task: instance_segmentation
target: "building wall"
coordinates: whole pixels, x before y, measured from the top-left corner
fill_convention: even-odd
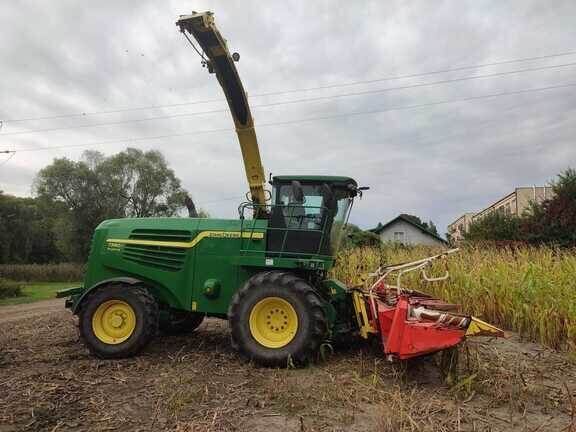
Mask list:
[[[478,220],[487,215],[495,211],[501,211],[507,214],[521,216],[529,207],[531,202],[541,203],[545,199],[550,198],[553,192],[551,187],[522,187],[514,189],[515,191],[478,213],[474,216],[474,220]]]
[[[445,246],[445,244],[432,236],[426,234],[412,225],[404,221],[399,220],[387,227],[378,234],[383,242],[400,242],[404,244],[416,245]],[[402,236],[394,233],[404,233]],[[401,236],[403,240],[399,240]]]
[[[469,227],[473,220],[474,213],[465,213],[457,219],[447,227],[448,232],[452,241],[457,242],[463,240],[464,233],[468,231]]]
[[[535,202],[540,203],[546,199],[550,198],[553,192],[551,187],[521,187],[523,188],[516,188],[517,215],[521,216],[529,207],[531,202]]]
[[[500,211],[507,214],[517,215],[517,203],[516,192],[512,192],[512,193],[508,195],[496,202],[482,210],[473,216],[473,221],[477,221],[490,214],[496,211]]]
[[[553,194],[552,187],[524,187],[516,188],[513,192],[497,201],[491,205],[477,213],[466,213],[447,226],[447,229],[452,241],[457,242],[463,239],[463,235],[468,229],[471,223],[479,220],[495,211],[500,211],[507,214],[521,216],[529,207],[531,202],[535,202],[540,203],[546,199],[550,198]]]

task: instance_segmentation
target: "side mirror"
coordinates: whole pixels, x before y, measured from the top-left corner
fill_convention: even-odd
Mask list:
[[[352,195],[353,196],[359,196],[361,199],[363,191],[369,190],[371,188],[366,186],[361,187],[357,187],[353,185],[349,184],[348,187],[350,191],[351,189]]]
[[[304,202],[304,194],[302,186],[300,182],[298,181],[292,181],[291,184],[291,192],[295,203],[303,204]]]

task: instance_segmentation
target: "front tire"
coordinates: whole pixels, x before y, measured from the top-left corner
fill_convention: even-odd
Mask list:
[[[111,284],[97,289],[94,293],[89,294],[81,306],[79,317],[79,326],[81,338],[91,353],[99,358],[108,359],[129,357],[138,353],[153,339],[158,329],[159,315],[158,304],[150,292],[144,286],[121,284]]]
[[[302,365],[308,362],[318,350],[327,333],[327,321],[320,297],[306,281],[290,273],[284,272],[273,271],[258,274],[250,278],[233,297],[228,314],[232,335],[232,345],[244,356],[264,366],[287,366],[291,360],[296,365]]]

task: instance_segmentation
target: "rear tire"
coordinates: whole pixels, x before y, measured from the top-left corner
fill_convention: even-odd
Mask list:
[[[317,352],[327,333],[327,322],[321,299],[314,289],[304,280],[290,273],[274,271],[257,274],[250,278],[233,297],[228,314],[231,330],[233,347],[246,357],[264,366],[289,366],[291,361],[294,365],[302,365],[308,362]]]
[[[83,301],[79,315],[79,328],[81,338],[91,353],[100,358],[109,359],[130,357],[140,352],[153,338],[158,330],[159,313],[157,301],[146,288],[140,285],[130,285],[118,283],[104,286],[92,293]]]
[[[197,329],[201,325],[206,315],[199,313],[172,309],[167,312],[167,317],[164,319],[160,318],[160,329],[164,334],[171,335],[176,335],[190,333]]]

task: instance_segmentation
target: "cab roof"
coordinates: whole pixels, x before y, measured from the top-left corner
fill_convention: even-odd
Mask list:
[[[328,176],[306,175],[282,175],[280,176],[273,176],[272,179],[273,182],[289,182],[293,181],[308,182],[323,182],[348,185],[351,184],[357,187],[357,182],[353,179],[349,177],[343,176]]]

